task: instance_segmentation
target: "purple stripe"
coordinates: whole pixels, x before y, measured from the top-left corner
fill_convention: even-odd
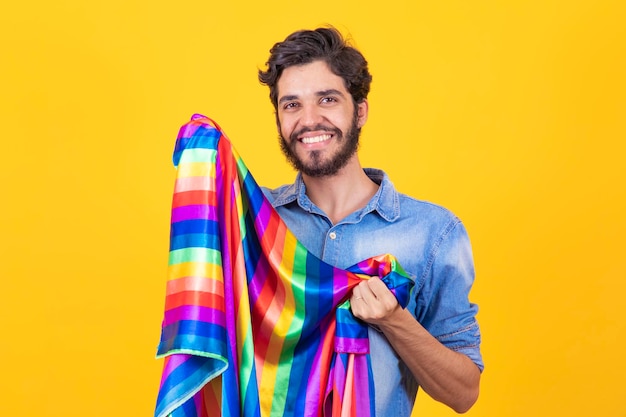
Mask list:
[[[189,220],[199,219],[210,220],[217,220],[216,212],[215,211],[215,207],[206,205],[189,205],[172,209],[172,223],[180,221]]]
[[[351,289],[349,285],[349,276],[346,271],[335,268],[333,276],[333,305],[338,306],[342,301],[347,293],[351,292]]]
[[[189,138],[194,135],[197,130],[203,126],[199,124],[191,123],[191,122],[182,126],[180,130],[177,138],[180,139],[184,139]],[[196,120],[193,117],[192,120]]]
[[[213,308],[198,306],[190,306],[187,305],[167,310],[164,315],[163,326],[164,327],[178,321],[185,320],[197,321],[209,323],[213,323],[224,326],[225,320],[225,316],[223,311]]]
[[[369,338],[356,338],[342,337],[336,336],[334,341],[335,347],[335,351],[341,353],[359,353],[364,354],[369,353]]]
[[[263,204],[261,205],[255,219],[255,226],[261,239],[263,235],[270,219],[273,211],[272,207],[267,200],[264,200]]]
[[[176,354],[174,355],[170,355],[167,359],[162,373],[161,386],[170,374],[172,372],[176,370],[176,368],[184,364],[191,356],[186,354]]]
[[[259,297],[260,293],[264,286],[266,282],[268,277],[274,274],[270,269],[269,264],[262,257],[257,264],[253,274],[251,278],[248,283],[248,293],[250,300],[250,305],[255,305]]]
[[[354,385],[354,390],[359,393],[355,399],[356,403],[354,407],[357,416],[369,416],[372,408],[373,398],[370,398],[370,382],[368,357],[364,355],[354,355],[354,377],[353,381]]]

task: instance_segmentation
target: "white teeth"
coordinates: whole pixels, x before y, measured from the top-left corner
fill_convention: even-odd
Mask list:
[[[311,137],[306,137],[301,139],[302,143],[307,144],[317,143],[331,138],[331,134],[322,134],[324,135],[320,135]]]

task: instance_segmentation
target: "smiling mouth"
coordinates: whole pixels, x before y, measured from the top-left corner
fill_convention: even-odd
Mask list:
[[[323,135],[319,135],[310,137],[304,137],[299,140],[304,144],[310,144],[317,143],[328,140],[333,136],[330,134],[321,134]]]

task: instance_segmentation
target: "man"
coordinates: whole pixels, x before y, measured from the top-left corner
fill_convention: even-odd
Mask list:
[[[264,192],[280,215],[302,244],[320,259],[341,268],[346,268],[364,259],[384,253],[392,253],[415,282],[409,305],[404,310],[379,278],[364,281],[355,288],[350,299],[353,314],[370,325],[369,334],[375,389],[376,416],[403,417],[411,414],[418,385],[431,396],[461,413],[467,411],[477,400],[480,376],[483,366],[480,350],[480,333],[475,317],[478,308],[467,300],[474,278],[474,270],[470,244],[464,227],[458,218],[444,208],[397,193],[384,171],[361,168],[357,152],[360,131],[368,119],[368,94],[371,80],[366,61],[359,51],[348,45],[334,28],[320,29],[295,32],[271,48],[266,71],[259,70],[259,80],[270,88],[270,97],[274,105],[282,150],[298,172],[295,183]]]

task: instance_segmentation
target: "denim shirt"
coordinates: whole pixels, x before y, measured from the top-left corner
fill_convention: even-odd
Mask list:
[[[333,225],[330,219],[307,197],[301,175],[297,176],[295,183],[272,190],[264,188],[264,193],[289,228],[309,251],[327,263],[340,268],[346,268],[370,257],[386,253],[393,254],[415,283],[407,308],[425,329],[447,347],[468,356],[482,371],[483,365],[480,349],[480,331],[476,320],[477,306],[469,302],[468,296],[474,279],[474,270],[471,246],[465,229],[460,220],[445,208],[398,193],[385,173],[375,169],[365,169],[366,175],[381,186],[366,206]],[[396,354],[383,334],[370,327],[369,333],[371,358],[375,385],[375,405],[377,417],[410,417],[418,388],[414,377]]]

